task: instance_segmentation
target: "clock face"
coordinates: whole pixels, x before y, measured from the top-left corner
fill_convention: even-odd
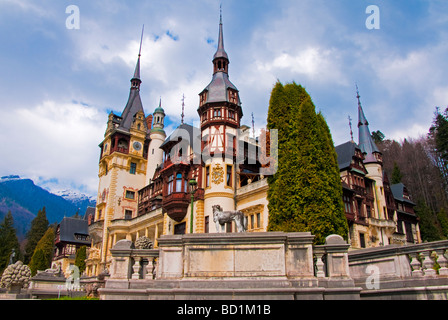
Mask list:
[[[134,142],[133,147],[134,149],[138,151],[140,150],[142,146],[141,143],[137,142]]]

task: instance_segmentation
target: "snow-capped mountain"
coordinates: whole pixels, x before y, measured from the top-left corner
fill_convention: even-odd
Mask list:
[[[45,206],[49,223],[58,223],[66,216],[72,216],[77,213],[83,217],[88,207],[95,207],[96,203],[94,198],[78,192],[68,190],[52,191],[35,184],[31,179],[22,178],[16,175],[10,175],[8,176],[0,177],[0,222],[9,210],[13,215],[14,223],[19,237],[23,237],[29,228],[31,222],[34,218],[39,210]]]

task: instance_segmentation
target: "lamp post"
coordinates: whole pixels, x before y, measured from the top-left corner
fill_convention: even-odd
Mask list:
[[[193,233],[193,215],[194,199],[194,195],[196,188],[197,182],[195,179],[191,179],[189,182],[190,187],[191,199],[191,209],[190,226],[190,233]]]

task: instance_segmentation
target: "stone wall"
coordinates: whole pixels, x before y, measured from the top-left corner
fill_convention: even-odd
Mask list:
[[[340,236],[328,236],[326,245],[317,247],[317,256],[312,244],[314,236],[309,233],[294,233],[273,232],[269,233],[194,234],[163,236],[159,239],[159,250],[135,250],[131,241],[119,241],[111,251],[113,258],[111,269],[111,276],[105,287],[99,290],[102,299],[218,299],[222,300],[243,299],[247,300],[254,299],[359,299],[360,288],[356,287],[348,272],[347,245]],[[314,263],[318,259],[323,265]]]
[[[413,299],[448,300],[448,262],[447,258],[448,240],[435,242],[403,246],[393,245],[381,247],[356,250],[348,252],[350,273],[357,286],[362,287],[361,299]]]

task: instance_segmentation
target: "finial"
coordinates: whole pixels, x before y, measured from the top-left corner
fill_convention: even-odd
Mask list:
[[[350,115],[348,116],[350,131],[351,140],[352,142],[354,141],[353,138],[352,124],[352,120],[350,116]]]
[[[139,58],[141,55],[141,51],[143,38],[144,30],[144,25],[143,23],[142,30],[141,39],[139,51],[139,56],[138,54]]]
[[[252,111],[252,125],[253,137],[255,140],[255,126],[254,115]]]
[[[220,5],[220,24],[222,24],[222,2]]]
[[[185,95],[183,93],[182,104],[182,109],[181,120],[181,124],[184,124],[184,109],[185,105],[184,103],[185,99]]]
[[[358,102],[358,106],[361,106],[360,98],[359,91],[357,84],[355,84],[356,86],[357,96]]]

